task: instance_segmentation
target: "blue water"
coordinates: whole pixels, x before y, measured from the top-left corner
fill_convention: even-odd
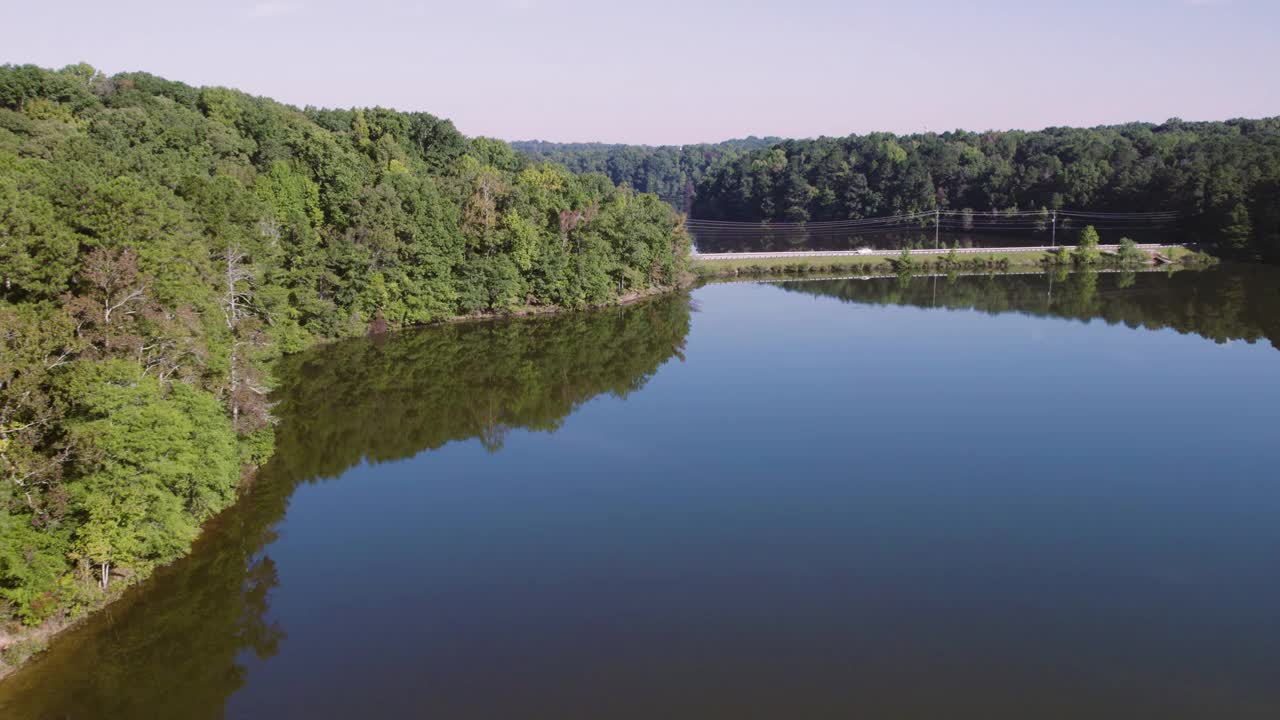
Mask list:
[[[1280,716],[1280,382],[1280,353],[1266,342],[1214,342],[1198,334],[1054,317],[1032,307],[997,313],[841,299],[833,285],[711,284],[692,293],[689,326],[682,348],[655,356],[655,369],[627,396],[588,393],[553,431],[526,429],[512,409],[498,450],[473,437],[383,461],[359,460],[338,475],[296,485],[284,515],[252,560],[268,558],[277,576],[259,620],[283,633],[273,653],[240,649],[218,661],[239,673],[232,688],[182,707],[187,714],[234,718],[471,717],[1270,718]],[[75,668],[70,649],[19,676],[30,708],[66,710],[40,688],[77,689],[39,675]],[[1155,308],[1175,306],[1173,280],[1154,275],[1126,290],[1100,278],[1101,305],[1142,292]],[[143,708],[145,696],[103,703],[105,682],[83,680],[102,707]],[[173,631],[128,608],[123,622],[151,635]],[[161,577],[136,605],[166,592],[182,604],[178,581]],[[141,669],[151,648],[121,659],[99,649],[92,656]]]

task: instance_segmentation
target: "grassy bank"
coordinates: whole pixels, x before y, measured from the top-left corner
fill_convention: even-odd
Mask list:
[[[782,258],[716,259],[693,259],[691,270],[699,278],[809,274],[817,273],[872,274],[891,274],[908,271],[919,272],[1036,270],[1063,263],[1058,254],[1041,251],[961,254],[951,257],[944,255],[912,255],[908,261],[900,256],[846,256]],[[1176,246],[1161,248],[1160,253],[1182,265],[1202,265],[1217,262],[1210,256]],[[1092,266],[1105,268],[1126,267],[1118,256],[1104,255]]]

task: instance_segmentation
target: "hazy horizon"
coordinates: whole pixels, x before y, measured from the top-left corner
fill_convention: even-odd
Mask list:
[[[380,106],[447,117],[465,134],[520,140],[661,145],[711,143],[749,136],[803,138],[883,131],[899,133],[1089,127],[1137,122],[1193,121],[1280,116],[1280,89],[1269,74],[1280,64],[1279,6],[1258,0],[1136,0],[1128,3],[1084,0],[1070,7],[1031,7],[1009,1],[860,3],[853,7],[827,0],[737,8],[725,1],[680,4],[665,0],[640,6],[601,7],[576,0],[508,0],[472,5],[374,0],[357,8],[334,0],[269,1],[187,6],[137,0],[105,6],[78,0],[22,6],[9,11],[11,31],[1,62],[58,67],[85,61],[108,73],[139,70],[195,85],[226,86],[298,106],[351,107]]]

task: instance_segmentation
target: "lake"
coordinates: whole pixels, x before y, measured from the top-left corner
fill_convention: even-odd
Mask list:
[[[332,344],[286,359],[280,370],[278,453],[241,502],[214,522],[193,552],[53,644],[49,652],[0,685],[0,718],[846,718],[1276,718],[1280,708],[1280,271],[1263,267],[1225,267],[1201,272],[925,277],[716,284],[622,308],[545,318],[430,328]]]

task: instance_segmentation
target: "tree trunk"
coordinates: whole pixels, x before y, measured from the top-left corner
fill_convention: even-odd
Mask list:
[[[229,403],[234,427],[238,424],[239,406],[236,400],[237,386],[237,372],[236,339],[235,333],[238,317],[236,286],[236,252],[229,246],[225,252],[226,268],[226,295],[227,306],[226,315],[227,325],[231,333],[231,347],[229,368]]]

